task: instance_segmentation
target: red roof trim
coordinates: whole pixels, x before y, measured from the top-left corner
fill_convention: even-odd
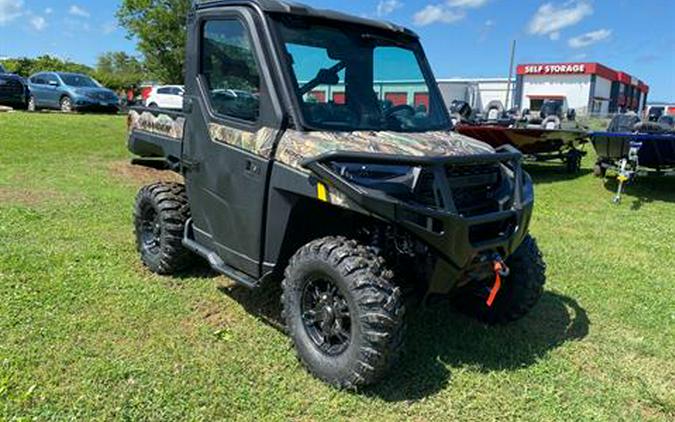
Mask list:
[[[598,63],[588,63],[587,70],[590,74],[594,74],[598,76],[602,77],[611,81],[615,81],[617,78],[617,72],[608,67]]]
[[[625,84],[630,84],[631,82],[631,76],[623,72],[617,72],[617,81],[618,81]]]

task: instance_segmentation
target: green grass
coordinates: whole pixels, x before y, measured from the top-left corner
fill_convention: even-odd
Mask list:
[[[297,363],[289,341],[279,329],[277,293],[249,292],[205,271],[184,279],[153,276],[139,265],[132,238],[131,208],[138,186],[154,179],[152,174],[128,170],[124,117],[13,113],[0,116],[0,419],[211,420],[223,419],[310,420],[494,420],[498,419],[555,420],[674,420],[675,409],[675,179],[646,179],[631,187],[620,207],[610,204],[615,184],[596,179],[589,173],[594,157],[586,158],[582,176],[568,177],[559,166],[529,166],[536,181],[537,204],[532,229],[547,257],[548,283],[545,297],[528,318],[511,326],[490,329],[440,306],[418,311],[410,318],[407,353],[400,367],[380,385],[358,394],[336,391],[311,378]]]
[[[590,130],[595,131],[606,131],[611,119],[606,118],[588,117],[583,116],[576,119],[581,125],[586,127]]]

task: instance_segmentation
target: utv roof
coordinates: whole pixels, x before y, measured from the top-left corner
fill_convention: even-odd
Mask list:
[[[213,7],[241,5],[255,6],[259,8],[264,12],[279,13],[286,13],[300,16],[315,17],[375,27],[381,29],[402,33],[417,38],[419,37],[415,32],[407,28],[388,22],[369,19],[355,16],[331,10],[317,9],[310,6],[295,2],[283,0],[193,0],[193,6],[197,9],[204,9]]]

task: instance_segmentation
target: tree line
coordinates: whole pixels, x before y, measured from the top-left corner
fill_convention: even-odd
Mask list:
[[[167,84],[183,84],[185,54],[187,14],[191,6],[191,0],[122,0],[116,15],[121,27],[126,29],[128,38],[136,40],[140,58],[123,52],[109,52],[100,56],[93,67],[47,55],[31,58],[25,57],[0,61],[9,72],[25,77],[41,71],[59,71],[88,74],[107,87],[116,90],[133,88],[138,86],[142,81],[151,80]]]
[[[16,74],[26,78],[36,73],[44,71],[65,72],[85,74],[92,77],[108,88],[115,90],[123,90],[136,87],[149,76],[141,60],[124,52],[110,52],[100,55],[94,68],[86,65],[48,55],[31,58],[26,57],[6,59],[0,62],[8,72]]]

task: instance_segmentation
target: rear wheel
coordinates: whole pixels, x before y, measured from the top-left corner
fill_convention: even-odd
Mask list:
[[[176,183],[157,183],[142,188],[137,197],[134,213],[136,241],[139,254],[144,265],[157,274],[166,275],[178,272],[186,268],[192,261],[192,255],[182,244],[186,222],[191,217],[185,187]]]
[[[27,110],[30,112],[34,112],[38,111],[37,104],[36,106],[36,101],[35,97],[31,95],[29,98],[27,106]]]
[[[395,363],[402,348],[404,327],[403,322],[404,308],[399,289],[391,282],[392,272],[386,269],[384,260],[357,242],[338,237],[330,237],[312,242],[300,249],[291,260],[285,274],[282,299],[283,313],[288,333],[293,341],[300,360],[313,375],[335,387],[352,389],[377,382]]]
[[[600,164],[602,163],[596,163],[595,167],[594,165],[594,170],[593,172],[595,177],[602,178],[604,178],[606,175],[607,169]]]
[[[71,113],[73,110],[73,105],[72,101],[70,97],[64,96],[60,101],[60,108],[62,112],[67,113]]]
[[[518,249],[506,262],[511,274],[503,280],[501,288],[491,308],[486,303],[493,280],[483,283],[475,283],[469,286],[455,298],[454,304],[462,312],[483,322],[490,324],[503,324],[519,320],[530,312],[538,302],[543,294],[546,277],[545,273],[546,269],[542,254],[535,240],[528,235]]]

